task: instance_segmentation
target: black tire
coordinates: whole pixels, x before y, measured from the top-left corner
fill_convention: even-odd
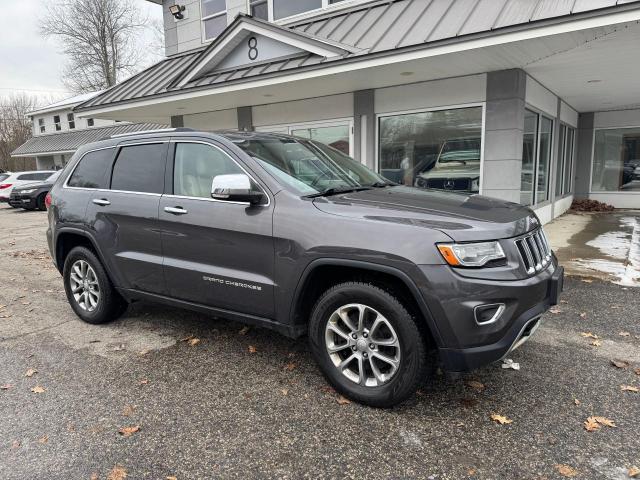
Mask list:
[[[429,374],[432,361],[428,355],[428,345],[415,319],[394,295],[372,284],[356,282],[347,282],[332,287],[321,296],[313,308],[309,324],[309,340],[312,352],[323,374],[335,389],[344,396],[361,403],[374,407],[388,408],[397,405],[413,395]],[[333,362],[326,348],[325,329],[333,313],[339,308],[349,304],[361,304],[371,308],[383,315],[393,328],[399,341],[400,361],[396,371],[386,382],[376,386],[366,386],[358,384],[345,376]],[[348,349],[340,355],[347,356],[351,354]]]
[[[36,202],[36,208],[41,211],[45,211],[46,210],[46,206],[45,201],[46,193],[42,193],[37,197]]]
[[[97,256],[88,248],[79,246],[72,249],[67,256],[64,263],[63,276],[65,291],[70,305],[78,317],[85,322],[92,324],[100,324],[115,320],[123,314],[127,307],[127,303],[118,293],[113,286]],[[84,309],[74,297],[71,285],[71,273],[73,265],[80,260],[84,260],[93,269],[99,288],[100,296],[95,309],[91,311]]]

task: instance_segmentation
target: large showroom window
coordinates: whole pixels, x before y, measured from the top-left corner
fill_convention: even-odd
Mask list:
[[[594,152],[591,187],[591,191],[596,192],[640,192],[640,127],[632,128],[610,129],[600,129],[595,132]]]
[[[300,137],[312,139],[332,147],[347,155],[352,156],[352,123],[351,119],[345,119],[341,120],[334,120],[309,123],[286,125],[257,127],[257,131],[289,134]]]
[[[558,161],[556,165],[556,183],[555,192],[556,196],[560,196],[571,193],[572,185],[573,160],[574,156],[575,129],[563,124],[560,125],[559,150],[559,154]]]
[[[480,164],[482,148],[482,106],[415,113],[401,114],[379,117],[379,161],[380,173],[390,180],[402,184],[431,189],[475,193],[479,193],[480,177]]]
[[[553,120],[529,110],[525,110],[521,180],[521,189],[520,202],[524,205],[534,205],[549,200],[549,174],[552,155],[552,140]]]

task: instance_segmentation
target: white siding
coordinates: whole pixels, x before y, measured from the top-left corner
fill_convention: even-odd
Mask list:
[[[578,112],[565,103],[561,101],[561,114],[560,112],[561,121],[577,129],[578,119]]]
[[[483,102],[486,98],[486,74],[475,75],[439,80],[383,88],[375,90],[375,110],[378,114],[383,113],[434,108],[471,103]]]
[[[185,127],[197,129],[208,130],[238,129],[237,110],[235,109],[228,109],[230,110],[225,110],[187,115],[183,117]]]
[[[318,121],[352,117],[353,115],[353,94],[345,94],[322,97],[258,106],[253,107],[252,111],[253,119],[253,123],[255,127]]]
[[[630,110],[625,110],[601,112],[596,112],[594,116],[594,128],[604,128],[619,127],[621,128],[633,126],[640,126],[640,109],[628,109]]]

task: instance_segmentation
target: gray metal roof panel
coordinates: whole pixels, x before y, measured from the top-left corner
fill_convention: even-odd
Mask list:
[[[496,22],[498,17],[508,0],[479,0],[472,14],[467,17],[458,34],[463,35],[491,30]]]
[[[167,128],[167,125],[147,123],[139,123],[137,124],[117,124],[112,126],[92,128],[52,134],[36,136],[31,138],[11,153],[12,156],[36,155],[45,153],[68,152],[74,151],[86,144],[100,140],[112,135]]]
[[[407,33],[397,47],[401,47],[423,43],[431,34],[435,29],[442,18],[451,6],[454,0],[433,0],[428,7],[423,13],[419,21],[415,23]]]
[[[576,0],[572,9],[572,13],[576,13],[602,8],[610,7],[616,5],[616,0]]]
[[[498,28],[510,26],[529,22],[537,6],[538,0],[508,0],[493,27],[494,28]]]
[[[401,26],[397,26],[396,22],[404,10],[408,7],[409,3],[403,1],[399,2],[390,3],[387,8],[379,12],[380,13],[376,21],[371,25],[369,30],[364,33],[355,45],[357,48],[369,50],[382,40],[392,28],[396,27],[401,28]]]
[[[576,0],[539,0],[538,4],[530,20],[533,21],[566,15],[569,15]]]
[[[431,33],[428,38],[424,37],[426,41],[434,41],[457,36],[467,19],[471,17],[479,0],[456,0],[451,5],[439,22],[437,26]]]

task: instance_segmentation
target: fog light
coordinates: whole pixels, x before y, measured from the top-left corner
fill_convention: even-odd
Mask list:
[[[474,314],[477,325],[486,325],[491,324],[495,322],[500,318],[504,311],[506,307],[502,302],[497,304],[489,304],[476,306],[474,309]]]

